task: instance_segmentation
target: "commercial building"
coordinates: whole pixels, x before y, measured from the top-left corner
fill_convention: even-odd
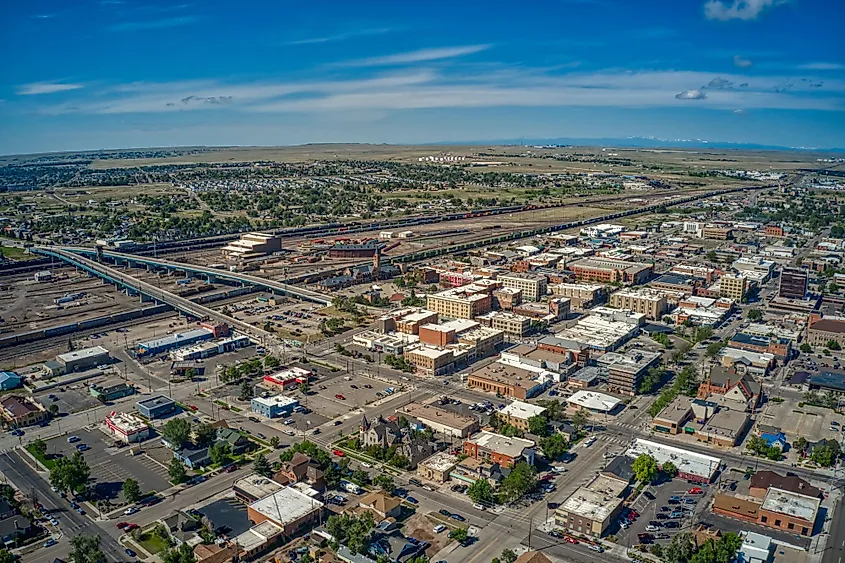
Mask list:
[[[803,268],[787,267],[782,267],[780,274],[778,292],[777,296],[782,298],[803,300],[807,292],[809,280],[809,271]]]
[[[597,365],[605,370],[607,374],[608,391],[633,396],[638,393],[639,385],[642,378],[650,368],[657,365],[661,357],[661,353],[635,349],[624,353],[609,352],[596,359]]]
[[[845,373],[828,371],[811,374],[807,381],[808,388],[812,391],[820,391],[840,396],[845,395]]]
[[[654,431],[674,435],[676,435],[682,432],[686,422],[692,417],[692,408],[691,399],[684,395],[678,395],[675,399],[663,408],[652,420],[652,427]]]
[[[719,324],[729,315],[733,308],[733,303],[730,299],[724,298],[715,299],[706,297],[695,296],[691,296],[679,301],[677,309],[670,316],[676,324],[680,325],[688,321],[697,326],[714,326]]]
[[[576,324],[556,334],[557,338],[574,342],[580,347],[589,348],[602,352],[613,351],[632,338],[639,334],[640,328],[645,322],[645,315],[637,313],[600,307],[593,310],[592,314],[578,320]]]
[[[763,525],[803,536],[811,535],[822,499],[771,487],[770,486],[759,509],[759,523]]]
[[[732,237],[733,231],[731,228],[712,225],[708,225],[703,228],[702,235],[703,238],[720,240],[727,240]]]
[[[622,401],[612,396],[605,394],[591,391],[579,390],[566,400],[568,406],[571,411],[577,411],[584,409],[596,413],[608,413],[613,411]]]
[[[622,495],[628,484],[616,479],[601,475],[597,475],[592,481],[573,492],[558,508],[555,513],[555,523],[557,527],[576,534],[581,534],[598,538],[604,535],[607,530],[621,512],[623,500]]]
[[[443,291],[426,297],[426,308],[436,313],[442,317],[457,319],[470,319],[490,311],[492,306],[492,296],[486,293],[473,290],[467,290],[468,285]]]
[[[113,401],[117,399],[135,394],[135,388],[133,385],[123,382],[121,382],[114,385],[106,386],[96,384],[89,386],[89,392],[91,396],[103,402]]]
[[[0,374],[0,390],[5,391],[17,388],[22,385],[22,379],[17,373],[9,371],[2,371]]]
[[[414,402],[399,408],[397,412],[417,420],[422,424],[443,435],[460,438],[464,438],[479,430],[479,422],[477,418],[470,416],[466,416],[431,405]]]
[[[47,419],[48,415],[46,410],[42,404],[27,397],[15,395],[6,395],[0,402],[0,412],[5,423],[8,427],[15,428],[23,427],[41,423]]]
[[[59,364],[63,366],[63,373],[70,373],[87,369],[103,364],[107,364],[111,362],[109,351],[101,346],[87,348],[73,351],[57,355],[56,359]]]
[[[773,354],[767,353],[762,353],[730,347],[725,347],[721,351],[718,359],[721,365],[726,368],[735,372],[739,375],[749,374],[763,376],[775,365],[776,358]]]
[[[724,447],[737,446],[750,424],[749,414],[743,410],[736,410],[728,408],[719,408],[707,418],[696,417],[686,423],[683,430],[684,434],[694,436],[696,440]],[[695,400],[692,405],[695,413],[697,405],[702,400]]]
[[[536,416],[540,416],[547,409],[541,406],[515,400],[508,405],[498,413],[499,420],[517,428],[524,432],[529,431],[529,418]]]
[[[731,347],[761,353],[768,353],[773,355],[780,359],[785,359],[789,357],[791,349],[791,340],[776,336],[762,336],[741,332],[737,332],[727,344]]]
[[[135,405],[140,414],[151,420],[165,417],[176,412],[177,408],[176,402],[169,398],[162,395],[158,395],[140,401]]]
[[[458,462],[457,456],[444,452],[438,452],[422,461],[417,465],[417,474],[422,478],[437,483],[442,483],[448,481],[451,473],[455,468]]]
[[[179,347],[186,346],[202,341],[214,338],[214,331],[206,328],[198,328],[184,332],[168,335],[164,337],[138,343],[137,348],[137,355],[142,356],[153,355],[165,352]]]
[[[283,416],[289,416],[299,404],[299,400],[282,395],[277,395],[270,397],[256,397],[251,400],[250,408],[253,413],[269,418],[277,418]]]
[[[502,288],[495,290],[492,295],[492,308],[498,310],[509,311],[522,302],[522,292],[517,289],[502,287]]]
[[[831,341],[838,343],[840,347],[845,348],[845,320],[835,319],[820,319],[813,322],[811,318],[811,323],[807,330],[807,334],[806,343],[813,346],[827,347],[827,343]]]
[[[704,279],[678,273],[665,273],[649,283],[650,287],[660,290],[682,293],[687,295],[691,295],[695,293],[697,288],[703,285]]]
[[[225,259],[242,261],[264,257],[282,249],[281,237],[271,234],[253,232],[251,233],[242,234],[239,240],[233,241],[226,245],[222,250],[222,254]]]
[[[473,372],[468,376],[467,385],[469,389],[479,389],[486,392],[522,400],[532,397],[543,391],[550,381],[534,371],[499,362],[495,362]]]
[[[766,282],[773,276],[774,272],[775,262],[758,257],[742,257],[732,262],[731,267],[745,276],[752,275],[762,283]]]
[[[535,444],[533,441],[514,437],[509,437],[486,431],[482,431],[465,440],[463,446],[463,453],[469,457],[489,463],[497,463],[502,467],[509,468],[523,461],[533,466],[535,453],[534,448]]]
[[[236,350],[250,345],[251,341],[246,335],[236,334],[235,335],[225,338],[208,342],[200,342],[190,346],[170,352],[175,361],[183,361],[208,358],[220,354]]]
[[[502,282],[505,288],[509,288],[521,291],[523,300],[537,301],[547,293],[547,278],[543,275],[528,273],[509,273],[507,274],[498,276],[498,280]]]
[[[803,479],[793,474],[781,475],[772,471],[765,470],[761,470],[756,472],[751,478],[749,490],[750,495],[761,499],[765,498],[770,488],[774,488],[793,493],[804,495],[813,498],[818,498],[822,497],[822,491]]]
[[[664,292],[652,289],[642,288],[638,289],[622,289],[613,293],[610,295],[609,306],[614,308],[628,310],[638,313],[644,314],[647,318],[654,320],[662,318],[667,309],[667,298]]]
[[[748,279],[744,276],[740,275],[724,274],[719,282],[720,286],[720,297],[728,298],[740,303],[745,296],[748,288]]]
[[[336,244],[328,250],[328,257],[333,258],[371,258],[377,255],[385,245],[375,240],[371,240],[361,244],[343,243]]]
[[[596,281],[611,283],[636,284],[645,283],[653,274],[653,264],[648,264],[623,261],[597,257],[585,258],[567,264],[568,269],[575,273],[578,280]]]
[[[489,323],[490,328],[501,331],[510,336],[522,337],[529,333],[531,329],[531,318],[523,315],[499,311],[492,311],[492,312],[476,317],[476,320],[485,324]]]
[[[250,521],[256,524],[266,521],[270,521],[283,529],[283,534],[286,539],[303,534],[311,529],[320,522],[324,504],[317,500],[291,487],[284,487],[269,496],[254,502],[248,506],[248,517]]]
[[[772,563],[775,546],[771,537],[753,532],[747,531],[742,533],[742,544],[737,552],[736,561],[739,563]]]
[[[550,288],[554,295],[570,299],[571,307],[576,310],[582,310],[604,302],[607,296],[607,290],[606,286],[599,284],[569,283],[553,284]]]
[[[272,479],[253,473],[233,482],[232,489],[236,498],[241,502],[245,504],[250,504],[256,501],[269,496],[282,489],[283,485]]]
[[[435,376],[445,374],[451,371],[456,360],[453,350],[432,346],[424,346],[424,345],[405,350],[403,355],[406,360],[415,366],[417,372],[422,374]]]
[[[309,382],[314,373],[298,366],[293,366],[264,376],[260,385],[264,388],[277,393],[281,393],[292,388],[298,388],[301,384]]]
[[[111,412],[104,418],[105,428],[113,437],[124,442],[129,443],[140,442],[150,437],[150,428],[146,421],[135,415],[128,413]]]
[[[656,461],[659,467],[669,460],[679,469],[678,477],[696,482],[711,483],[721,464],[721,459],[653,441],[640,438],[635,438],[634,444],[625,451],[625,455],[634,459],[643,454],[651,455]]]
[[[235,537],[234,542],[239,549],[237,560],[244,561],[250,561],[282,544],[285,538],[284,529],[273,522],[267,520],[252,527],[243,533]]]

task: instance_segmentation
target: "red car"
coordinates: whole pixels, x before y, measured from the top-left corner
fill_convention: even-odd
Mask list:
[[[138,524],[132,523],[130,523],[125,526],[124,530],[125,532],[129,532],[140,527]]]
[[[124,522],[120,522],[115,526],[119,529],[123,529],[126,528],[129,524],[130,523]]]
[[[580,543],[578,541],[578,540],[573,537],[569,536],[567,536],[564,538],[567,543],[576,544]]]
[[[190,410],[196,412],[198,409],[198,407],[194,405],[189,405]]]
[[[345,453],[343,451],[335,449],[332,453],[336,456],[340,457],[344,457],[345,455]]]
[[[641,516],[640,515],[636,510],[630,509],[629,510],[629,514],[636,518],[637,517]]]
[[[230,473],[234,472],[238,470],[238,466],[236,465],[231,465],[226,469],[226,473]]]
[[[541,481],[549,481],[554,479],[555,475],[550,473],[551,474],[546,474],[541,477],[540,478]]]
[[[703,489],[702,489],[698,487],[693,487],[687,491],[689,495],[690,494],[703,494]]]
[[[336,394],[335,397],[340,400],[344,400],[347,398],[341,394]]]

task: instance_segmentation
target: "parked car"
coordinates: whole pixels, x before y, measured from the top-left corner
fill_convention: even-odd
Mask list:
[[[411,478],[410,480],[409,478],[409,484],[417,486],[421,486],[422,484],[422,482],[415,478]]]
[[[129,525],[127,521],[126,523],[124,520],[124,522],[120,522],[115,526],[119,529],[123,529]]]
[[[564,537],[562,533],[556,530],[552,530],[547,533],[552,537],[553,537],[560,539]]]
[[[344,400],[346,399],[344,395],[340,394],[337,394],[336,393],[335,398],[340,400]]]
[[[668,521],[664,524],[664,527],[669,528],[677,528],[679,527],[679,523],[675,521],[670,521],[672,520]]]
[[[603,553],[604,551],[603,547],[600,546],[596,544],[590,544],[586,546],[589,548],[587,549],[589,549],[598,553]]]
[[[43,545],[44,548],[48,548],[53,546],[57,544],[58,543],[57,540],[50,538],[52,539],[47,540]]]
[[[567,543],[574,544],[578,544],[579,542],[578,540],[571,536],[567,536],[564,538]]]
[[[699,487],[692,487],[692,488],[688,490],[688,494],[703,494],[703,489]]]
[[[74,443],[79,441],[81,439],[77,436],[73,435],[67,437],[67,443]]]
[[[340,457],[344,457],[345,455],[346,454],[342,451],[337,449],[334,449],[332,452],[335,456]]]
[[[408,496],[404,499],[407,500],[409,503],[414,504],[418,504],[419,501],[415,498],[411,496]]]
[[[440,509],[439,512],[440,514],[451,518],[452,514],[449,510],[445,509]]]
[[[433,531],[435,534],[440,533],[446,530],[448,528],[443,524],[438,524],[433,530]]]
[[[451,516],[452,519],[460,522],[464,522],[467,520],[461,515],[456,513],[452,513]]]
[[[136,507],[130,507],[125,510],[123,514],[126,515],[131,515],[136,514],[140,510]]]

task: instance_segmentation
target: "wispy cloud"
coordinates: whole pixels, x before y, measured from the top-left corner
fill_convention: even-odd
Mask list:
[[[805,70],[819,70],[823,71],[832,70],[845,70],[845,64],[824,62],[813,62],[815,63],[810,63],[799,65],[798,69]]]
[[[284,45],[303,45],[325,43],[344,41],[358,37],[381,35],[393,32],[395,28],[377,28],[373,29],[365,29],[330,35],[306,38],[303,39],[287,41]]]
[[[83,88],[83,86],[79,84],[51,82],[36,82],[22,85],[18,87],[17,94],[22,95],[38,95],[55,93]]]
[[[739,55],[734,55],[733,60],[733,64],[738,68],[746,69],[752,67],[752,61]]]
[[[675,98],[681,100],[702,100],[707,98],[706,94],[703,91],[696,89],[690,90],[683,91],[675,95]]]
[[[153,20],[124,22],[111,25],[108,29],[115,32],[119,32],[145,30],[162,29],[194,24],[200,20],[197,16],[183,16]]]
[[[724,21],[736,19],[741,20],[754,20],[764,11],[776,5],[783,4],[787,0],[708,0],[704,6],[705,16],[709,19]]]
[[[426,49],[378,57],[372,57],[348,61],[342,64],[342,66],[364,67],[369,66],[382,66],[397,65],[439,60],[458,57],[476,53],[489,49],[491,45],[487,44],[476,45],[436,48]]]
[[[32,15],[32,18],[37,19],[43,20],[56,18],[61,13],[59,12],[55,12],[57,13],[37,14]]]

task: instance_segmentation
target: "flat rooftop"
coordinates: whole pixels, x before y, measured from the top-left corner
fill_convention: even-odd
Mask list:
[[[244,492],[246,495],[256,499],[261,499],[269,496],[284,487],[276,481],[254,473],[235,481],[232,486]]]
[[[538,416],[545,412],[547,408],[516,400],[511,403],[501,410],[501,414],[524,420],[526,420],[534,416]]]
[[[604,412],[609,412],[622,402],[618,399],[609,395],[592,391],[580,390],[567,399],[567,403],[592,410]]]
[[[503,384],[516,386],[530,388],[537,384],[538,374],[530,370],[499,362],[495,362],[471,373],[470,377],[488,380]]]
[[[397,409],[397,411],[417,419],[424,423],[429,421],[456,429],[463,429],[470,428],[478,422],[475,417],[466,416],[431,405],[426,405],[421,403],[413,402]]]
[[[634,443],[624,453],[629,457],[635,458],[642,454],[650,454],[660,466],[667,461],[671,461],[682,472],[710,480],[721,465],[722,460],[718,458],[644,439],[636,438]]]
[[[418,466],[428,467],[435,471],[443,472],[448,470],[458,463],[458,457],[445,452],[439,452],[418,463]]]
[[[525,449],[534,447],[534,441],[513,437],[509,437],[486,431],[482,431],[469,438],[468,437],[467,441],[489,450],[515,458],[521,455]]]
[[[251,528],[242,534],[238,535],[235,539],[236,545],[245,551],[248,552],[263,545],[272,538],[284,532],[283,529],[271,521],[265,520]]]
[[[151,397],[141,401],[137,401],[137,405],[142,406],[149,409],[172,404],[175,402],[171,399],[162,395]]]
[[[267,398],[261,397],[256,397],[252,399],[252,402],[269,407],[283,407],[298,404],[298,400],[282,395],[275,395]]]
[[[278,524],[285,525],[295,522],[313,512],[322,509],[324,504],[290,487],[284,487],[274,493],[251,504],[250,508]]]
[[[617,497],[593,491],[585,487],[580,487],[560,506],[558,510],[568,513],[577,515],[590,520],[602,522],[606,520],[614,511],[623,500]]]
[[[821,502],[821,499],[783,490],[778,488],[770,487],[765,496],[761,508],[770,511],[783,514],[802,519],[810,523],[814,522]]]
[[[62,362],[67,363],[84,359],[89,359],[104,355],[108,355],[109,351],[101,346],[92,347],[73,351],[57,355],[57,359]]]

